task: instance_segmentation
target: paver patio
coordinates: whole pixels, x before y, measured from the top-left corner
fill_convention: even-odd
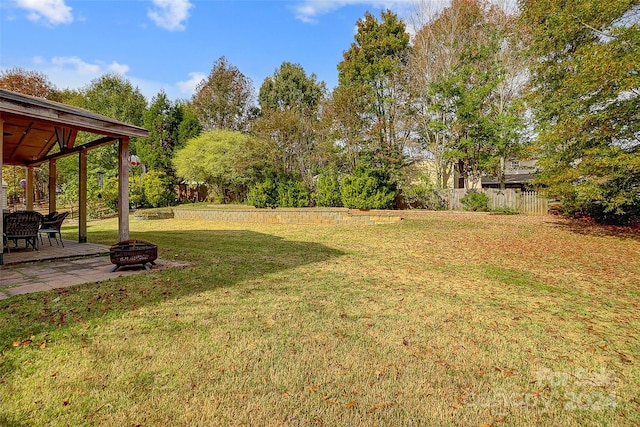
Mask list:
[[[139,266],[121,267],[115,272],[110,272],[114,266],[110,261],[108,246],[86,243],[80,244],[76,242],[64,240],[65,247],[45,244],[40,246],[40,251],[35,251],[22,249],[14,250],[4,256],[5,265],[0,266],[0,299],[4,299],[14,295],[36,292],[107,280],[118,277],[141,273],[150,274]],[[181,263],[157,259],[150,273],[167,268],[186,265]]]

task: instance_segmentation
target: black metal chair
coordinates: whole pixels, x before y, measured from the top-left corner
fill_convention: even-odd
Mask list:
[[[41,243],[43,243],[42,234],[46,234],[49,240],[50,246],[52,246],[51,241],[51,237],[53,237],[58,245],[62,245],[64,248],[64,244],[61,237],[61,227],[63,222],[69,213],[70,212],[64,212],[62,213],[56,213],[56,215],[50,215],[49,219],[43,219],[41,227],[39,231]]]
[[[13,241],[15,248],[18,248],[18,240],[25,240],[25,248],[31,246],[33,250],[38,250],[38,234],[42,221],[43,217],[40,213],[33,211],[20,211],[4,215],[4,228],[3,243],[10,253],[9,241]]]

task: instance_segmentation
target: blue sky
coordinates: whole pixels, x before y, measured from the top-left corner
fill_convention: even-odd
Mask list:
[[[45,73],[58,88],[81,88],[107,72],[119,73],[131,81],[149,100],[162,89],[173,99],[189,98],[197,82],[208,75],[214,62],[223,55],[252,81],[256,89],[285,61],[301,64],[308,74],[314,73],[332,89],[337,83],[337,65],[342,59],[342,54],[354,40],[356,22],[368,11],[378,16],[381,10],[388,8],[408,19],[416,8],[416,1],[408,0],[116,0],[1,0],[0,5],[0,69],[20,67]],[[428,0],[437,3],[444,3],[448,0]]]

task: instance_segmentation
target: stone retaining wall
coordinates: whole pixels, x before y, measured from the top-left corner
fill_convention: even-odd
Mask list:
[[[226,207],[222,208],[198,209],[179,208],[174,210],[174,219],[194,219],[239,222],[266,223],[336,225],[370,225],[395,223],[401,221],[402,217],[399,212],[379,210],[364,211],[342,208],[280,208],[272,209],[234,208]]]

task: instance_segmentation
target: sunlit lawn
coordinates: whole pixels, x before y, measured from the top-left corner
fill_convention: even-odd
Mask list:
[[[433,213],[421,220],[406,220],[396,225],[353,227],[243,224],[171,220],[131,221],[132,236],[159,244],[161,258],[191,262],[188,267],[142,274],[50,292],[14,297],[0,301],[0,425],[210,426],[214,425],[437,426],[441,425],[558,426],[640,425],[640,235],[582,226],[554,218],[476,214]],[[116,220],[90,223],[89,241],[111,243],[117,240]]]

